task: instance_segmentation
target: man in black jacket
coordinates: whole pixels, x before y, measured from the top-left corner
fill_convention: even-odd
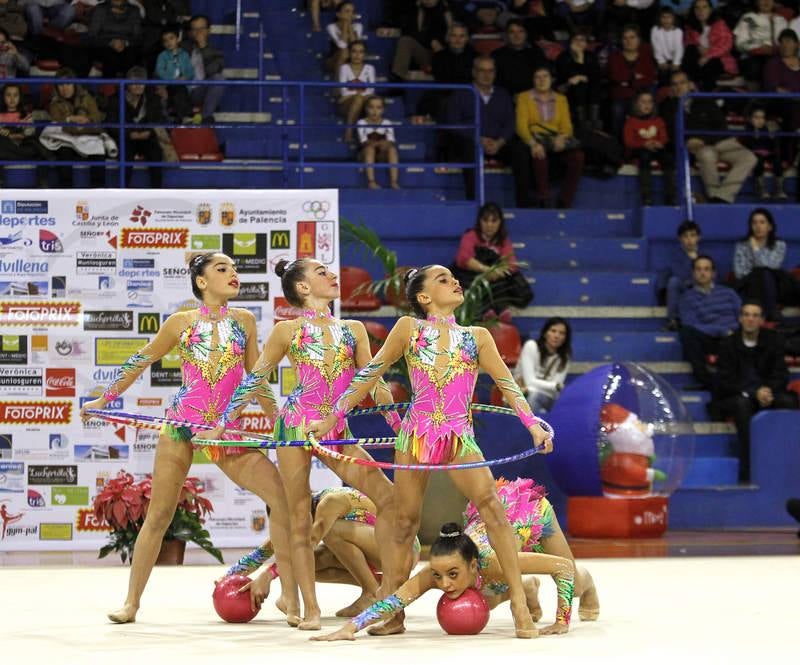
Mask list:
[[[510,19],[506,25],[506,45],[492,52],[492,56],[497,66],[497,84],[513,95],[532,88],[533,74],[536,68],[547,63],[546,58],[541,48],[537,45],[528,43],[528,34],[523,21],[519,19]]]
[[[679,70],[671,74],[671,95],[662,105],[662,114],[670,130],[669,134],[672,141],[676,138],[675,126],[678,109],[683,107],[685,111],[686,145],[688,151],[694,156],[710,202],[719,203],[733,203],[747,178],[757,163],[755,154],[742,145],[736,138],[717,135],[702,135],[703,130],[722,131],[727,129],[724,113],[712,98],[684,98],[694,87],[685,72]],[[722,180],[717,166],[719,161],[727,162],[731,168]]]
[[[785,364],[783,341],[775,331],[760,328],[764,321],[762,305],[749,300],[742,305],[739,318],[740,329],[722,341],[719,348],[717,388],[709,410],[715,419],[733,418],[737,428],[740,483],[750,480],[750,420],[757,411],[768,409],[796,409],[798,405],[797,395],[786,390],[789,375]]]

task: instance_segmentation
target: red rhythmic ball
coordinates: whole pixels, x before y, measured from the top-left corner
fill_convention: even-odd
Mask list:
[[[234,623],[247,623],[258,614],[260,607],[253,611],[250,604],[250,591],[239,592],[240,589],[251,581],[248,577],[241,575],[231,575],[216,584],[212,595],[214,608],[217,613],[224,621]]]
[[[444,593],[437,604],[437,618],[441,626],[449,635],[474,635],[480,633],[488,623],[489,617],[489,607],[481,592],[473,588],[468,588],[457,598],[451,599]]]

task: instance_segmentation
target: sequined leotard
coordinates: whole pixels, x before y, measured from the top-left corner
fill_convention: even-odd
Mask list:
[[[244,373],[244,357],[247,340],[243,325],[224,306],[220,311],[220,320],[210,320],[208,309],[203,306],[199,310],[200,316],[194,318],[180,334],[177,346],[182,362],[182,384],[172,399],[166,411],[166,417],[199,424],[215,425],[226,408]],[[156,340],[135,354],[122,365],[104,394],[107,399],[112,399],[129,387],[144,370],[169,349],[156,349]],[[189,440],[199,430],[188,426],[163,425],[162,432],[177,440]],[[202,448],[211,459],[217,459],[223,450],[228,454],[238,454],[247,449],[237,447]],[[232,439],[241,438],[234,435],[226,435]],[[235,428],[239,423],[233,422],[229,425]],[[216,330],[216,346],[213,345]]]
[[[527,552],[542,552],[541,539],[553,535],[554,531],[552,506],[546,498],[544,488],[535,484],[531,479],[519,478],[511,482],[501,479],[497,481],[497,492],[516,538],[518,551]],[[464,532],[477,546],[479,553],[479,567],[483,570],[489,567],[490,557],[496,556],[490,544],[485,524],[481,518],[475,505],[469,502],[464,514]],[[484,577],[484,583],[481,590],[484,594],[501,594],[508,591],[508,585],[503,581]]]
[[[350,383],[355,373],[355,355],[356,341],[350,327],[332,318],[328,328],[332,337],[332,344],[325,344],[323,328],[306,320],[302,322],[293,335],[288,352],[297,374],[297,385],[287,399],[279,414],[275,429],[276,440],[305,439],[305,425],[309,422],[327,417],[332,413],[335,402]],[[327,434],[322,440],[339,439],[349,435],[346,422]],[[332,354],[333,361],[329,367],[325,363],[326,351]]]
[[[411,337],[404,353],[409,370],[413,393],[412,403],[402,421],[396,447],[398,451],[409,452],[421,462],[434,464],[450,462],[458,450],[462,456],[481,453],[475,437],[470,406],[479,368],[479,353],[477,341],[472,328],[457,326],[452,316],[442,320],[432,317],[425,321],[413,319]],[[375,361],[361,370],[336,406],[336,413],[341,419],[361,395],[361,384],[370,384],[382,369],[383,363],[376,357]],[[529,427],[538,422],[520,392],[519,399],[513,399],[512,405],[525,426]],[[446,324],[449,342],[443,349],[441,329],[436,324]],[[445,363],[436,361],[441,356],[445,357]],[[517,394],[519,388],[511,381]]]
[[[312,492],[312,515],[316,515],[317,508],[322,498],[328,495],[344,495],[351,499],[351,510],[338,519],[363,524],[374,527],[376,520],[374,513],[362,507],[365,501],[369,501],[368,497],[354,488],[346,487],[335,487]],[[226,572],[226,576],[236,574],[247,575],[256,570],[273,556],[274,551],[270,540],[244,556]],[[419,539],[415,537],[413,546],[415,554],[415,564],[418,559],[421,548]],[[370,566],[375,576],[380,574]]]
[[[325,418],[333,412],[334,405],[351,382],[356,372],[355,361],[356,339],[349,325],[329,316],[330,323],[327,327],[332,339],[331,344],[325,343],[325,328],[311,321],[320,315],[313,311],[306,311],[292,335],[287,352],[296,372],[297,384],[280,410],[274,428],[274,435],[277,440],[302,440],[306,438],[305,427],[307,423]],[[246,402],[261,389],[265,397],[275,401],[265,377],[271,367],[258,366],[244,378],[231,399],[223,420],[229,426],[228,417]],[[343,418],[321,441],[351,437],[346,422]],[[387,422],[400,421],[395,412],[386,415]]]

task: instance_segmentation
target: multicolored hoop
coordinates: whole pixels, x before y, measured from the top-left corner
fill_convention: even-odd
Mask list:
[[[390,470],[428,471],[469,469],[496,466],[516,462],[544,451],[545,445],[532,448],[517,454],[493,460],[487,460],[450,464],[399,464],[359,458],[346,455],[321,445],[312,434],[309,439],[312,449],[316,454],[347,463],[373,467]],[[411,406],[410,402],[374,406],[353,410],[348,414],[348,418],[355,416],[384,412],[392,410],[406,409]],[[471,404],[471,410],[476,411],[516,416],[516,412],[512,408],[481,404]],[[550,424],[539,418],[538,423],[549,435],[550,440],[555,439],[555,431]],[[333,444],[335,441],[326,441],[325,444]]]
[[[138,428],[151,429],[159,429],[165,424],[180,427],[187,427],[209,431],[215,428],[210,425],[196,423],[163,417],[135,414],[118,411],[110,411],[95,409],[88,409],[86,413],[97,418],[116,423]],[[308,440],[301,440],[278,441],[267,435],[263,435],[244,430],[227,429],[226,432],[247,437],[242,440],[200,439],[193,439],[193,443],[204,446],[231,447],[245,447],[259,449],[274,449],[280,447],[312,447]],[[359,445],[371,447],[385,447],[394,446],[397,437],[367,437],[336,440],[335,445]]]
[[[213,439],[198,439],[193,442],[202,446],[237,447],[245,447],[257,449],[273,449],[281,447],[310,447],[315,454],[347,463],[392,470],[428,471],[468,469],[494,466],[516,462],[544,451],[545,445],[532,448],[516,454],[493,460],[485,460],[452,464],[399,464],[366,459],[349,456],[327,447],[329,445],[360,445],[370,447],[384,447],[393,446],[397,437],[379,437],[335,440],[324,441],[326,445],[321,445],[312,434],[308,440],[277,441],[266,435],[260,435],[243,430],[228,429],[227,432],[244,436],[249,438],[237,441]],[[213,430],[214,426],[161,417],[117,411],[109,411],[90,409],[86,413],[94,417],[135,427],[156,429],[165,424],[181,427],[188,427],[205,430]],[[364,415],[408,408],[411,403],[396,403],[353,410],[348,417]],[[471,404],[471,410],[476,411],[516,416],[515,412],[510,408],[481,404]],[[555,435],[554,429],[546,421],[539,419],[539,424],[553,439]]]

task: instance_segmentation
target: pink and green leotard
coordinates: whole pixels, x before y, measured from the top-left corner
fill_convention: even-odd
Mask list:
[[[461,456],[481,454],[474,432],[471,409],[472,398],[479,370],[479,349],[473,328],[457,326],[452,316],[442,321],[432,316],[425,320],[413,319],[411,337],[404,351],[405,360],[408,366],[413,394],[411,405],[402,421],[395,450],[410,453],[422,463],[438,464],[452,461],[457,453]],[[354,377],[353,384],[337,405],[336,413],[341,419],[360,396],[362,384],[368,385],[384,371],[386,363],[377,358]],[[525,426],[529,427],[537,422],[521,393],[519,399],[513,399],[512,405]],[[449,343],[443,344],[441,331],[437,324],[446,324],[448,331]],[[513,386],[504,388],[520,393],[512,379],[507,380]],[[445,362],[436,362],[443,355]]]
[[[330,316],[330,323],[327,327],[331,336],[331,343],[325,342],[325,328],[311,322],[319,314],[307,310],[298,320],[298,324],[292,335],[287,354],[295,369],[297,384],[288,397],[277,417],[273,433],[276,440],[306,440],[305,427],[307,423],[325,418],[332,413],[335,405],[356,374],[355,357],[356,339],[349,325]],[[231,399],[223,419],[227,427],[229,416],[243,405],[260,389],[264,391],[264,395],[274,402],[274,396],[266,379],[269,368],[259,367],[245,377]],[[352,437],[346,422],[343,418],[321,441]],[[399,418],[394,412],[385,417],[390,424]]]
[[[172,399],[165,413],[166,417],[200,425],[215,425],[225,410],[244,373],[244,357],[247,340],[243,325],[224,306],[220,311],[220,320],[210,320],[208,308],[201,306],[198,313],[180,334],[177,347],[182,363],[182,384]],[[129,358],[120,368],[104,393],[106,399],[111,400],[128,388],[145,369],[170,350],[157,348],[155,341]],[[187,441],[200,430],[189,426],[164,425],[161,431],[177,441]],[[211,460],[218,460],[223,450],[228,454],[240,454],[248,449],[239,447],[202,447]],[[235,435],[226,435],[231,439],[240,439]],[[229,426],[236,427],[239,422],[232,422]],[[214,331],[217,338],[214,347]]]

